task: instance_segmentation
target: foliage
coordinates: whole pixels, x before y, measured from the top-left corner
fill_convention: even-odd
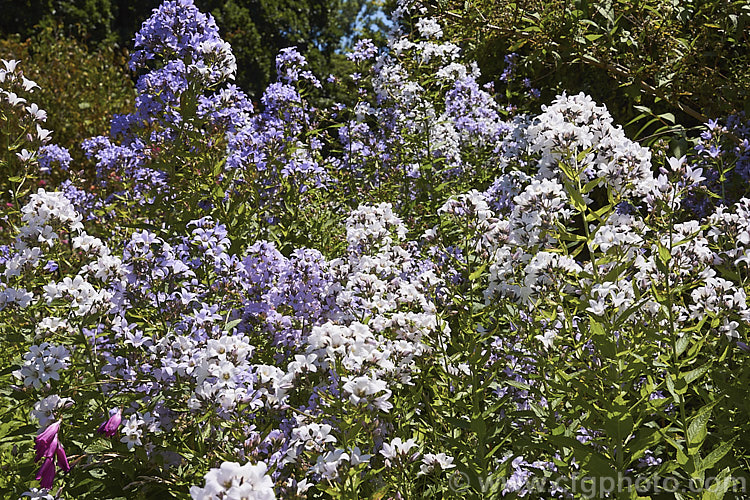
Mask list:
[[[643,2],[545,1],[487,2],[483,1],[455,2],[441,1],[424,3],[429,13],[442,20],[451,36],[463,41],[480,65],[485,78],[497,81],[507,67],[496,54],[518,53],[517,79],[530,78],[532,86],[543,90],[545,101],[562,89],[574,93],[582,91],[605,103],[622,124],[640,116],[637,105],[647,108],[645,116],[658,118],[651,126],[642,131],[638,138],[657,133],[684,135],[685,126],[707,121],[707,117],[726,115],[740,111],[749,112],[750,78],[747,47],[750,42],[750,7],[743,1],[678,2],[657,0]],[[632,131],[638,130],[645,123],[642,119]],[[523,107],[523,98],[514,103]]]
[[[82,155],[78,147],[82,140],[109,130],[109,121],[113,114],[122,112],[133,105],[134,93],[122,54],[105,47],[94,50],[87,49],[85,45],[63,35],[59,29],[47,28],[22,43],[18,38],[10,38],[0,42],[0,57],[7,59],[20,59],[24,61],[23,70],[26,77],[36,82],[39,87],[33,94],[33,100],[44,110],[58,110],[47,115],[46,127],[54,131],[54,140],[58,145],[68,148],[76,159],[81,159]]]

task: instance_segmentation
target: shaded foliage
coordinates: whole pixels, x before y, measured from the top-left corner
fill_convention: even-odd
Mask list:
[[[34,93],[35,102],[43,109],[57,111],[47,115],[46,127],[54,130],[53,139],[55,143],[70,149],[73,154],[82,156],[77,147],[78,143],[87,137],[108,132],[112,115],[123,111],[133,104],[135,94],[125,66],[126,60],[122,52],[106,46],[90,50],[84,44],[64,35],[61,30],[47,27],[30,39],[23,41],[17,36],[0,41],[0,59],[24,59],[24,74],[40,86]]]
[[[461,40],[471,56],[476,59],[486,80],[502,81],[501,76],[508,66],[501,55],[512,53],[520,55],[516,71],[518,79],[529,78],[533,87],[543,89],[542,102],[563,90],[573,93],[583,91],[607,105],[617,120],[623,123],[632,122],[632,133],[640,132],[640,140],[654,134],[685,132],[679,123],[688,125],[706,122],[708,117],[750,110],[750,4],[743,1],[681,1],[651,0],[636,3],[620,0],[605,2],[598,1],[522,0],[512,2],[439,0],[423,2],[429,13],[441,19],[450,37]],[[528,100],[522,95],[512,103],[523,106]],[[649,127],[642,128],[650,120],[654,120]]]

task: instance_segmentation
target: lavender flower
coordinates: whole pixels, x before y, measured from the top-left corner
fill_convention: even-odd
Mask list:
[[[146,62],[157,58],[179,60],[189,65],[183,70],[191,74],[203,78],[207,83],[212,84],[228,78],[233,78],[236,70],[236,61],[227,44],[219,36],[214,17],[201,13],[190,0],[165,1],[157,8],[135,36],[135,49],[129,63],[132,70],[145,68]]]
[[[378,49],[373,43],[371,39],[361,39],[355,44],[351,52],[346,55],[347,59],[357,62],[362,62],[373,58],[378,53]]]
[[[39,160],[40,170],[43,172],[47,172],[51,171],[54,164],[59,165],[60,169],[67,172],[70,166],[72,159],[69,152],[66,148],[58,146],[54,144],[49,144],[41,147],[39,151]]]
[[[40,458],[53,456],[57,445],[57,437],[62,421],[59,420],[51,424],[35,438],[35,448],[36,454],[35,461],[38,461]],[[54,442],[55,448],[50,451],[51,446]]]
[[[36,480],[40,481],[40,487],[48,489],[53,486],[54,478],[56,473],[56,469],[54,459],[50,457],[51,458],[46,458],[43,464],[40,468],[35,477]]]

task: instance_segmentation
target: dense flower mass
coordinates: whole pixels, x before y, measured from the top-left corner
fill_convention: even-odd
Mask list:
[[[285,48],[276,58],[277,78],[255,102],[232,83],[236,62],[212,18],[188,0],[164,1],[136,34],[130,66],[139,73],[133,112],[113,117],[110,134],[83,141],[86,166],[74,165],[70,152],[49,142],[45,112],[28,100],[36,85],[24,77],[16,60],[3,61],[0,71],[0,117],[19,141],[0,143],[0,164],[11,188],[0,230],[0,321],[4,334],[0,423],[13,447],[0,487],[21,498],[124,498],[136,490],[149,498],[238,499],[309,498],[540,498],[619,497],[603,483],[668,476],[681,484],[711,488],[702,498],[719,498],[742,481],[732,475],[747,461],[748,326],[747,279],[750,262],[750,200],[745,189],[729,180],[748,177],[748,127],[739,116],[710,123],[689,153],[672,156],[631,141],[605,108],[584,94],[558,96],[537,114],[509,116],[474,64],[465,62],[437,20],[423,16],[419,2],[398,2],[385,48],[362,39],[347,57],[356,70],[344,84],[357,86],[351,102],[315,107],[313,96],[323,87],[298,48]],[[505,78],[511,80],[520,56],[508,54]]]
[[[177,0],[163,2],[135,35],[135,49],[130,60],[130,68],[134,70],[145,67],[149,61],[159,58],[183,62],[181,73],[187,72],[192,76],[210,83],[215,83],[227,78],[233,78],[236,71],[236,62],[229,45],[220,38],[214,18],[199,11],[191,0]]]
[[[230,499],[239,498],[251,500],[272,500],[276,498],[273,488],[273,480],[266,474],[267,468],[266,463],[260,462],[255,466],[248,463],[243,466],[232,462],[225,462],[217,469],[211,469],[206,475],[206,484],[205,488],[192,487],[190,493],[194,500]]]

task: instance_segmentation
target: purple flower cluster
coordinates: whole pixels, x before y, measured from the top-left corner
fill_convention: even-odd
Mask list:
[[[504,55],[504,61],[506,66],[501,75],[499,79],[504,82],[508,82],[513,76],[517,65],[518,54],[514,53]]]
[[[447,92],[445,99],[445,106],[447,114],[453,119],[456,128],[461,134],[463,140],[475,140],[479,142],[492,144],[498,141],[504,132],[508,131],[510,127],[500,119],[495,101],[487,92],[481,89],[473,76],[456,81],[451,90]]]
[[[729,205],[748,195],[747,185],[750,180],[750,120],[741,112],[727,117],[724,124],[716,120],[709,120],[692,154],[687,157],[687,164],[691,170],[700,170],[704,177],[699,184],[704,190],[697,189],[686,199],[686,203],[696,215],[704,216],[709,214],[712,208],[718,204]],[[714,194],[707,194],[705,190]]]
[[[357,62],[361,62],[369,60],[375,57],[378,53],[378,49],[374,44],[371,39],[361,39],[356,42],[351,51],[352,52],[347,53],[347,59]]]
[[[51,172],[55,164],[63,171],[68,171],[72,159],[69,152],[66,148],[58,146],[54,144],[43,145],[39,150],[39,161],[40,171],[45,172]]]
[[[262,107],[260,112],[248,118],[244,125],[227,134],[228,148],[227,167],[241,171],[256,171],[260,173],[259,186],[263,203],[278,204],[277,194],[282,180],[288,179],[301,194],[311,187],[319,187],[325,184],[328,178],[320,153],[322,143],[306,132],[316,128],[317,119],[315,112],[301,94],[299,83],[304,80],[316,86],[320,83],[304,68],[307,62],[293,47],[282,51],[277,58],[278,81],[268,86],[261,99]]]
[[[171,70],[174,74],[183,76],[187,73],[199,76],[211,85],[227,78],[233,78],[236,70],[236,63],[229,47],[220,37],[214,18],[199,11],[191,0],[175,0],[162,3],[148,20],[143,23],[142,27],[135,36],[135,49],[129,63],[131,70],[136,71],[147,67],[147,62],[159,58],[165,61],[179,61],[183,63],[181,67],[175,67]]]

